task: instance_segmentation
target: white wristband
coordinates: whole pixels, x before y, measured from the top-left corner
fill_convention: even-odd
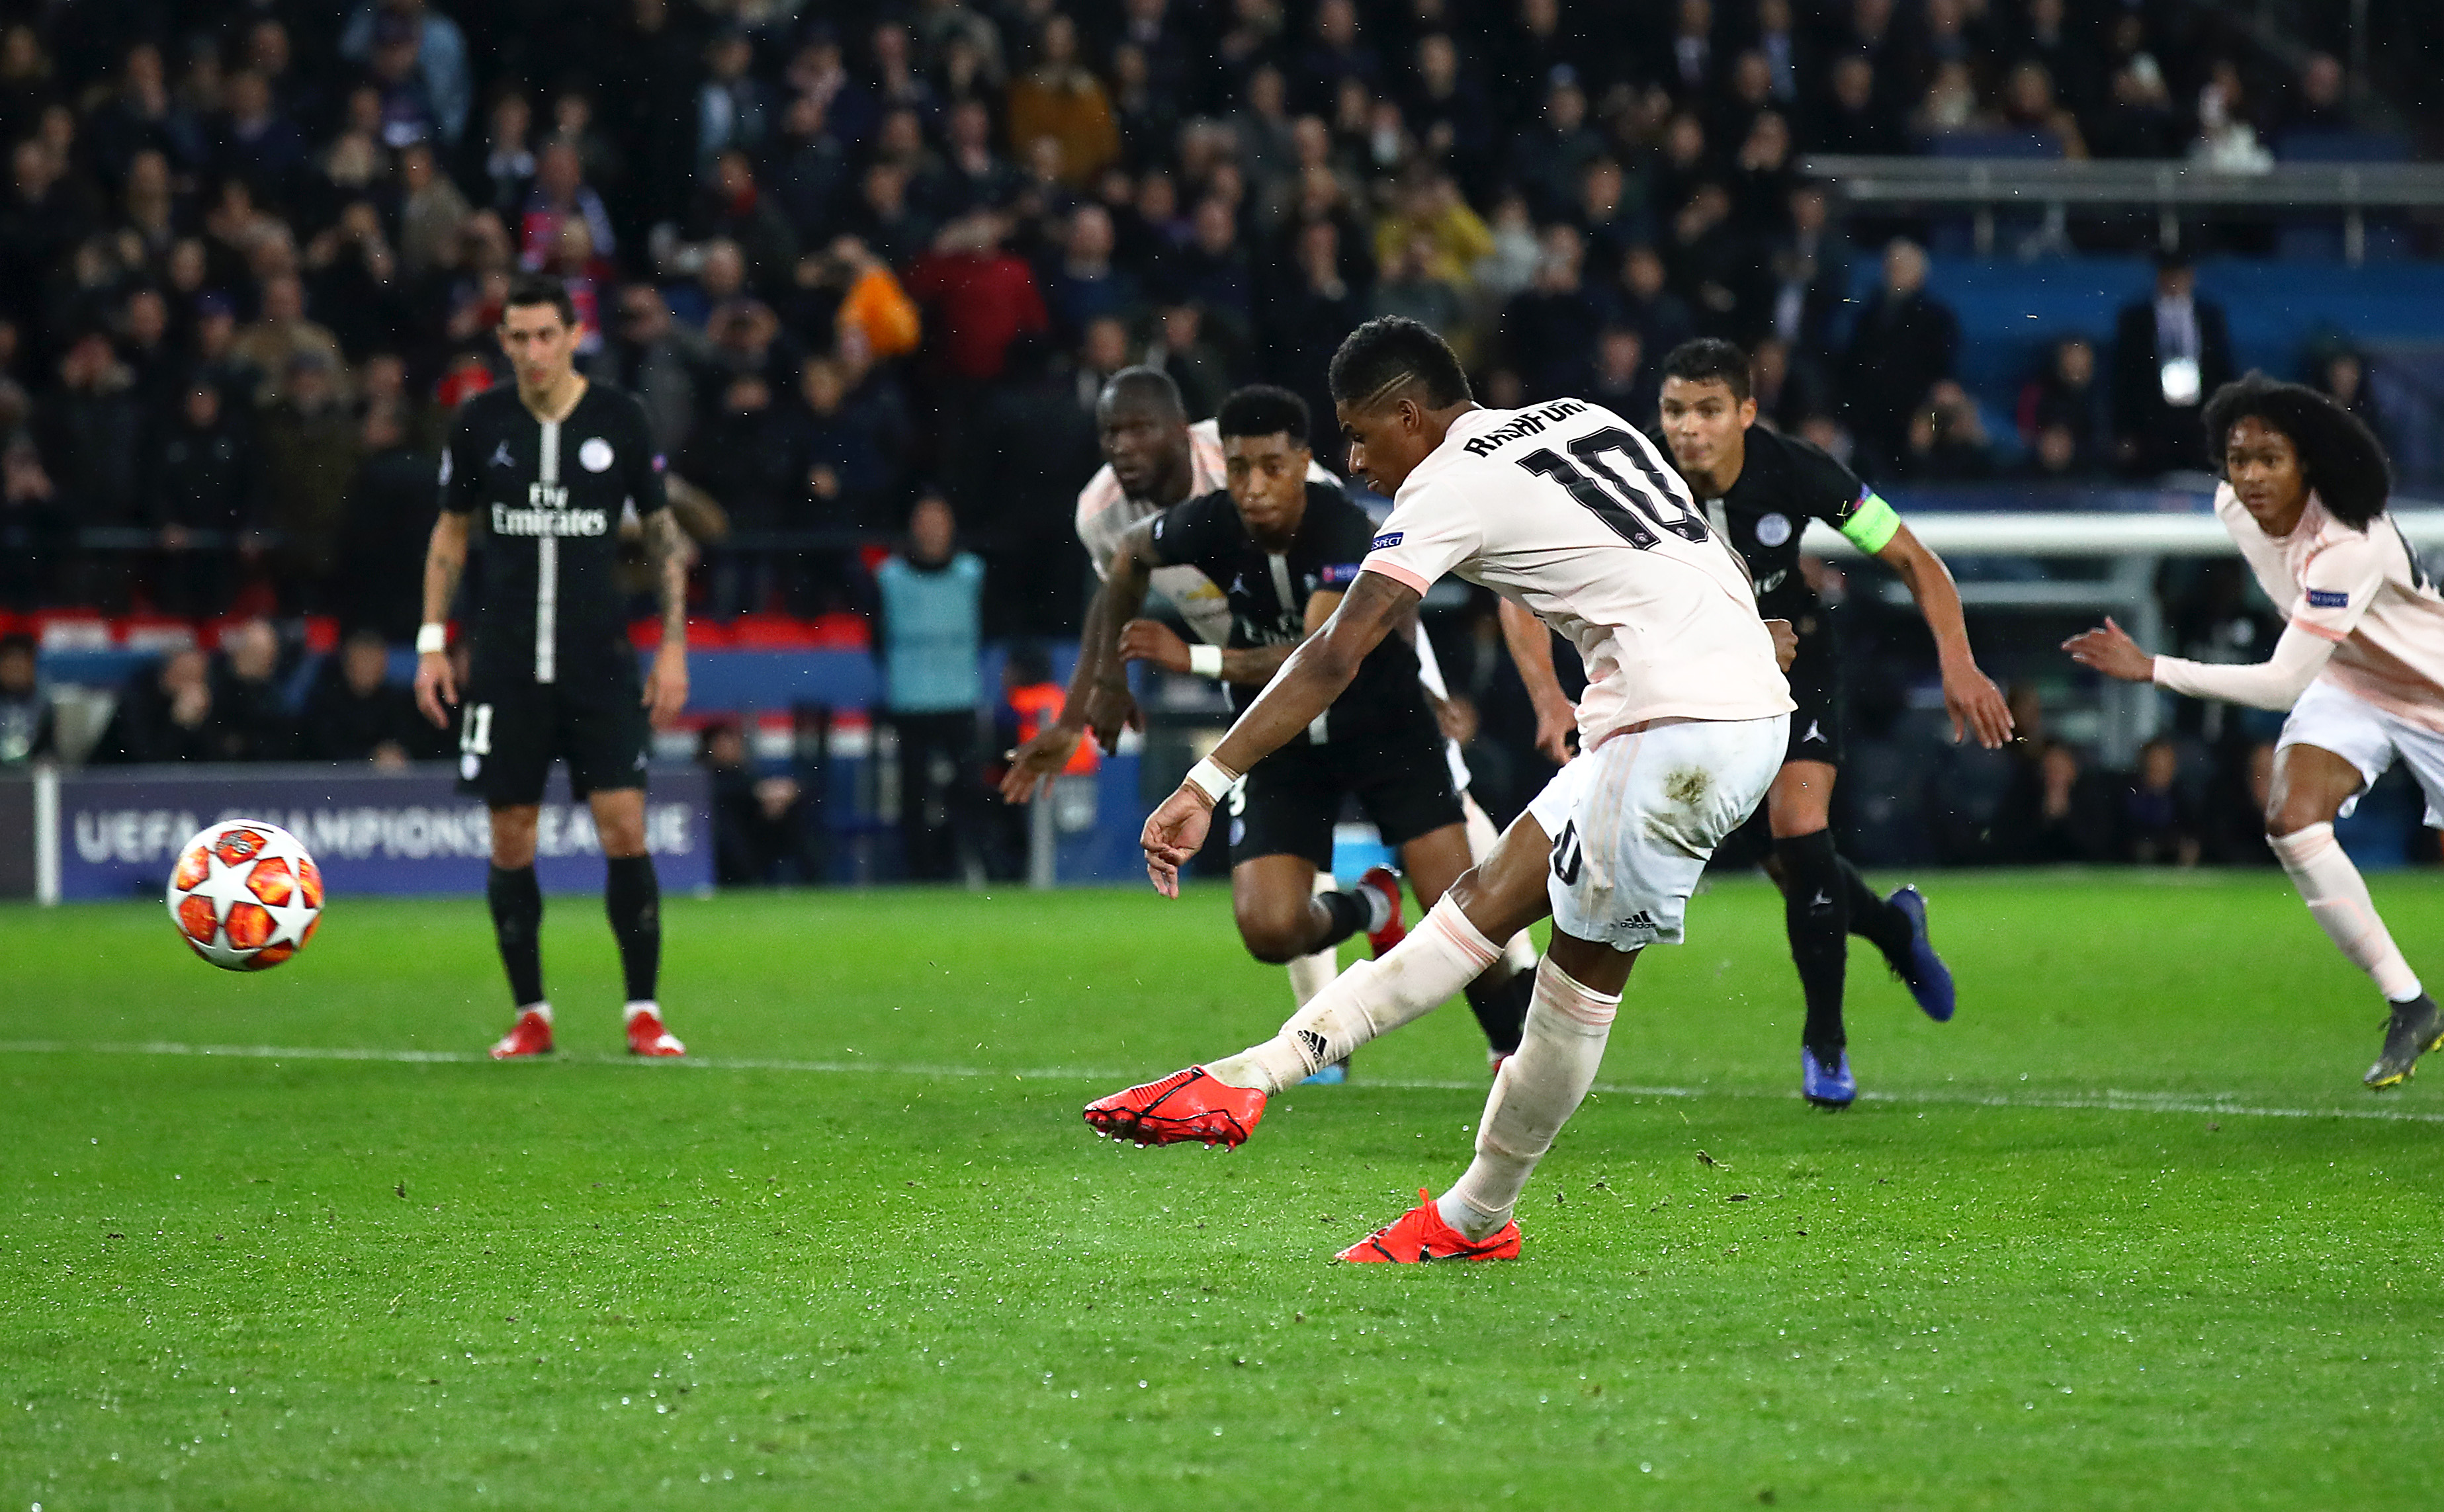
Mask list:
[[[1195,788],[1207,798],[1210,803],[1218,803],[1239,778],[1209,757],[1197,762],[1186,775],[1185,784]]]
[[[1224,656],[1223,648],[1210,644],[1199,643],[1189,648],[1190,670],[1193,674],[1210,678],[1218,678],[1223,673]]]
[[[441,623],[425,623],[420,626],[416,636],[415,650],[418,655],[441,654],[447,651],[447,626]]]

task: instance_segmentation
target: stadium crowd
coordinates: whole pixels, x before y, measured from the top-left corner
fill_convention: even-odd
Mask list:
[[[2250,160],[2292,134],[2350,125],[2338,65],[2280,69],[2179,0],[916,0],[882,7],[790,0],[639,0],[592,5],[126,3],[0,9],[0,611],[67,605],[250,623],[133,685],[101,750],[124,757],[424,754],[376,685],[373,648],[409,633],[446,414],[504,373],[491,336],[509,277],[526,268],[564,279],[587,324],[583,365],[641,396],[707,557],[694,587],[704,615],[886,610],[889,548],[918,506],[948,508],[975,550],[984,634],[1048,636],[1074,631],[1084,576],[1070,507],[1098,460],[1091,401],[1105,376],[1134,362],[1167,370],[1201,415],[1242,380],[1283,382],[1324,412],[1325,358],[1367,316],[1408,313],[1448,333],[1496,406],[1569,391],[1651,417],[1662,353],[1691,334],[1727,335],[1755,351],[1763,413],[1881,479],[1989,477],[2011,465],[2051,478],[2196,464],[2195,426],[2167,422],[2158,361],[2187,353],[2210,388],[2231,368],[2220,315],[2171,263],[2107,351],[2067,341],[2029,380],[2004,450],[1955,377],[1960,323],[1927,289],[1927,254],[1904,235],[1859,246],[1796,163],[1805,153],[1913,154],[1977,135],[2023,138],[2044,154]],[[312,614],[354,631],[302,713],[255,709],[267,655],[248,617]],[[1873,262],[1878,292],[1853,305],[1853,266]],[[2355,360],[2337,350],[2324,376],[2358,390]]]

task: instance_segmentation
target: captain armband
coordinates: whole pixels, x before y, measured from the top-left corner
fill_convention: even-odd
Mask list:
[[[1841,533],[1861,551],[1870,554],[1879,552],[1900,529],[1900,518],[1888,503],[1871,489],[1862,492],[1860,502],[1847,520],[1839,526]]]

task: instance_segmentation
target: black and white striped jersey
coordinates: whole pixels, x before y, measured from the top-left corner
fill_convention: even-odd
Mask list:
[[[594,382],[563,421],[540,422],[510,386],[470,398],[458,412],[439,472],[442,509],[473,517],[476,558],[468,585],[472,608],[472,656],[494,676],[521,673],[547,685],[608,665],[628,665],[625,600],[616,580],[617,537],[624,510],[632,507],[641,517],[667,507],[662,456],[653,448],[641,405],[624,392]]]

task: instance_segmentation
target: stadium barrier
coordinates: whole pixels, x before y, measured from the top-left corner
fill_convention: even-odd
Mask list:
[[[0,793],[0,887],[19,878],[41,903],[161,896],[179,847],[196,831],[223,818],[252,817],[291,830],[320,864],[332,895],[481,894],[491,854],[489,816],[481,802],[455,793],[453,769],[437,765],[395,772],[314,765],[242,766],[202,765],[90,770],[42,769]],[[714,884],[708,779],[694,766],[656,766],[647,797],[647,843],[665,891],[706,894]],[[546,893],[598,892],[603,879],[599,840],[585,804],[571,802],[557,779],[540,816],[537,873]]]

